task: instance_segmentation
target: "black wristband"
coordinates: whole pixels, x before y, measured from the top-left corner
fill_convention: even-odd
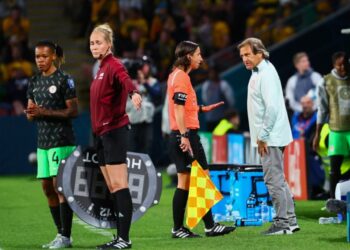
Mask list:
[[[189,138],[189,132],[184,132],[186,133],[180,134],[182,136],[180,137]]]
[[[203,105],[199,105],[199,113],[202,113],[203,111]]]

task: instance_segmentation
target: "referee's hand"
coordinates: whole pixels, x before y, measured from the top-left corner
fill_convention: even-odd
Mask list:
[[[191,156],[193,156],[193,152],[191,147],[189,139],[184,137],[181,137],[181,142],[180,147],[183,152],[187,152],[188,151]]]
[[[225,104],[224,103],[223,101],[209,105],[205,106],[202,107],[202,112],[208,112],[213,110]]]

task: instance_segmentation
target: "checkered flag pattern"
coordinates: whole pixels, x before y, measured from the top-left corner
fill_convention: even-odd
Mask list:
[[[194,228],[202,218],[210,209],[213,206],[223,198],[222,194],[218,190],[213,183],[209,177],[205,172],[197,161],[193,161],[191,169],[189,195],[187,203],[186,214],[186,223],[190,229]]]

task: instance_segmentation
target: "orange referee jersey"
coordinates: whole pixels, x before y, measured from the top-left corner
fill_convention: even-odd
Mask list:
[[[182,70],[175,68],[168,78],[167,85],[167,89],[169,108],[168,107],[169,114],[170,126],[171,130],[179,130],[175,117],[174,105],[175,105],[173,98],[174,94],[175,93],[179,92],[183,93],[187,95],[187,99],[185,103],[185,122],[186,128],[191,129],[199,129],[198,108],[197,99],[196,94],[192,86],[189,75]]]

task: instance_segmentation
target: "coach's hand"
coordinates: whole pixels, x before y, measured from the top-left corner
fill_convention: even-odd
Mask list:
[[[264,157],[267,153],[268,155],[268,150],[267,143],[263,141],[257,140],[258,148],[258,152],[261,157]]]
[[[199,111],[204,112],[208,112],[213,110],[219,107],[220,106],[224,105],[224,103],[222,100],[221,102],[215,103],[210,105],[204,106],[201,107]]]

